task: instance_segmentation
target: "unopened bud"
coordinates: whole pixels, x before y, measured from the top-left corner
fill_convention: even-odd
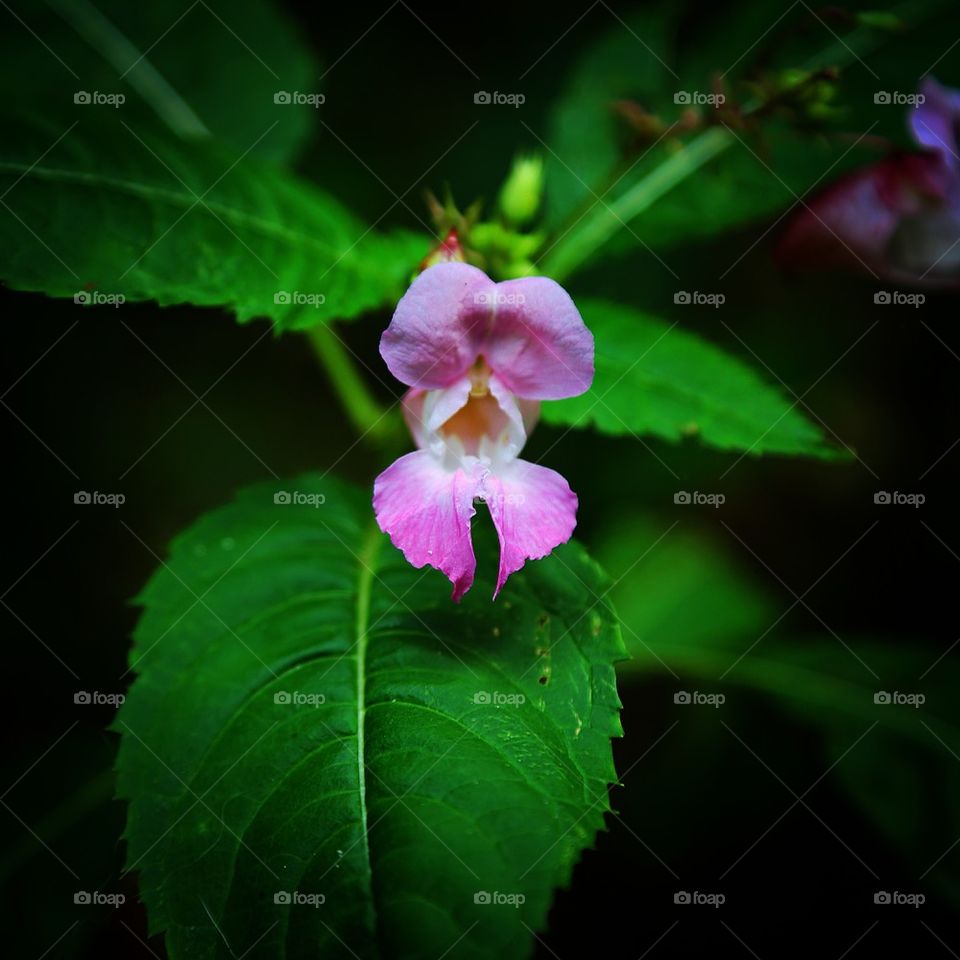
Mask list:
[[[499,208],[505,219],[511,224],[522,225],[531,220],[539,208],[543,191],[544,182],[543,159],[539,156],[519,157],[515,159],[510,173],[501,188],[499,196]]]
[[[446,262],[465,262],[466,258],[456,230],[451,228],[445,238],[435,247],[427,255],[422,261],[419,268],[420,272],[436,264]]]

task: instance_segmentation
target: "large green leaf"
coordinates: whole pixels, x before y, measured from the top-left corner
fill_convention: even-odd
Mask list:
[[[66,134],[56,126],[27,122],[7,125],[0,157],[0,271],[9,286],[60,296],[121,296],[129,300],[155,300],[164,305],[186,303],[229,308],[242,320],[270,316],[280,328],[305,327],[334,318],[346,318],[398,298],[429,243],[426,238],[403,232],[384,236],[367,229],[334,198],[299,179],[207,141],[187,144],[155,137],[144,128],[122,127],[119,117],[109,122],[81,121]]]
[[[165,930],[170,956],[198,960],[254,950],[255,957],[503,957],[527,954],[532,930],[543,927],[553,888],[568,883],[573,865],[603,823],[608,785],[615,778],[609,738],[620,733],[613,663],[623,652],[612,609],[600,598],[606,578],[574,543],[513,576],[496,602],[491,603],[494,545],[482,546],[479,580],[460,606],[452,604],[444,577],[410,568],[373,523],[369,494],[323,477],[302,477],[287,488],[318,505],[276,504],[276,486],[253,487],[176,539],[169,559],[138,598],[145,607],[131,658],[137,678],[115,725],[123,735],[119,761],[120,795],[130,799],[128,868],[138,872],[153,931]],[[321,906],[275,903],[275,894],[323,895]],[[526,898],[520,906],[482,902],[484,893]]]
[[[281,5],[264,0],[252,0],[239,4],[223,0],[205,0],[191,5],[172,0],[132,3],[116,0],[21,0],[8,12],[0,46],[0,87],[8,91],[24,90],[23,99],[35,111],[63,129],[83,115],[115,108],[74,103],[74,93],[122,94],[126,100],[116,113],[129,123],[141,123],[146,117],[162,123],[172,134],[189,139],[216,137],[243,151],[252,145],[255,156],[280,162],[292,159],[315,124],[315,108],[274,103],[275,92],[312,92],[319,68],[297,29],[282,12]]]
[[[809,422],[782,393],[765,382],[747,364],[694,335],[631,308],[598,300],[578,300],[578,305],[596,340],[596,375],[591,389],[582,396],[545,405],[543,412],[545,421],[579,427],[590,426],[614,435],[652,434],[674,442],[692,434],[718,449],[746,451],[754,455],[766,453],[800,454],[831,458],[842,454],[827,444],[821,431]]]

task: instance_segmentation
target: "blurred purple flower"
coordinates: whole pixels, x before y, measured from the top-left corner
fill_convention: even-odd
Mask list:
[[[921,82],[919,102],[910,110],[909,127],[914,140],[923,152],[894,154],[879,162],[846,175],[817,196],[791,222],[777,247],[776,258],[790,268],[848,266],[863,268],[885,280],[923,286],[950,286],[960,284],[960,92],[943,87],[929,75]]]
[[[542,558],[570,537],[576,522],[577,497],[559,473],[517,458],[539,414],[539,401],[575,396],[589,389],[594,374],[594,343],[569,295],[553,280],[534,276],[495,284],[481,270],[464,263],[448,262],[431,266],[418,277],[400,301],[379,348],[391,373],[411,388],[404,398],[404,414],[419,449],[396,460],[375,481],[373,503],[378,523],[414,567],[433,566],[453,582],[453,600],[458,601],[473,583],[476,565],[471,538],[471,523],[477,498],[487,504],[500,541],[500,563],[494,598],[510,575],[530,559]]]

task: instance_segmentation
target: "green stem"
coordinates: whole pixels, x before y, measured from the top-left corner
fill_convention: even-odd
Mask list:
[[[729,146],[734,138],[725,128],[715,127],[707,130],[688,143],[684,148],[671,156],[610,204],[596,203],[594,215],[585,217],[581,229],[571,232],[554,246],[543,263],[543,272],[560,283],[581,264],[591,253],[604,244],[624,225],[644,211],[667,192]]]
[[[329,324],[317,324],[306,331],[318,359],[327,372],[349,418],[361,435],[379,446],[394,432],[395,422],[389,411],[383,408],[372,394],[358,370],[351,354],[337,334]]]
[[[573,230],[556,242],[541,265],[545,274],[561,282],[573,272],[595,251],[610,240],[613,235],[670,190],[734,143],[737,139],[724,127],[713,127],[700,134],[609,203],[602,203],[602,196],[593,207],[594,212],[584,217],[580,228]],[[828,66],[844,67],[867,53],[885,38],[872,28],[859,27],[807,61],[802,68],[811,71]],[[915,23],[946,6],[946,0],[912,0],[890,11],[907,22]],[[747,109],[758,104],[746,104]]]

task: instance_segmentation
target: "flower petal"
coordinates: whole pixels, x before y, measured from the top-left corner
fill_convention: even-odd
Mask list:
[[[538,559],[547,555],[556,547],[570,538],[576,523],[577,498],[561,475],[547,468],[522,460],[517,460],[496,474],[490,473],[484,477],[480,495],[486,502],[498,534],[501,552],[495,597],[511,574],[520,569],[527,559]]]
[[[494,372],[512,393],[519,397],[535,400],[558,399],[579,395],[590,387],[594,373],[594,341],[571,298],[559,284],[546,277],[526,277],[497,284],[494,293],[494,316],[489,332],[480,349]]]
[[[910,126],[915,139],[919,145],[938,152],[946,164],[955,168],[960,167],[960,160],[957,156],[960,150],[957,140],[957,124],[960,119],[960,92],[941,86],[932,76],[927,76],[919,88],[925,100],[912,109],[910,116]]]
[[[419,275],[398,303],[391,322],[381,338],[380,352],[392,374],[407,385],[431,389],[444,388],[465,374],[480,352],[479,345],[488,324],[490,309],[488,295],[496,286],[480,269],[464,263],[448,262],[434,265]]]
[[[430,452],[421,450],[403,456],[381,473],[375,481],[373,503],[378,524],[411,565],[417,568],[429,565],[443,572],[453,583],[453,598],[457,603],[473,583],[476,565],[471,538],[471,519],[476,513],[473,503],[479,485],[480,469],[447,471]]]
[[[843,177],[815,198],[792,220],[777,247],[776,258],[789,267],[846,265],[866,269],[884,278],[901,277],[902,271],[892,254],[890,245],[901,219],[934,209],[943,202],[949,187],[949,171],[936,154],[895,155]]]

